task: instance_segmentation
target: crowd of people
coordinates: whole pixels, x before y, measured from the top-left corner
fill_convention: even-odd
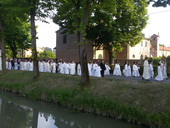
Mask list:
[[[73,61],[66,61],[61,59],[57,60],[51,59],[53,60],[40,60],[38,63],[40,72],[49,72],[54,73],[69,74],[73,75],[78,74],[76,75],[81,75],[81,68],[80,63],[77,63],[77,64]],[[116,61],[115,65],[114,63],[113,75],[116,76],[121,76],[123,75],[127,77],[134,76],[132,77],[137,77],[141,76],[139,71],[140,69],[140,67],[137,62],[133,62],[135,63],[132,65],[129,64],[127,60],[123,66],[123,70],[121,70],[121,67],[119,61]],[[106,75],[110,75],[110,71],[111,69],[108,63],[104,63],[104,61],[98,62],[100,61],[94,62],[90,61],[88,64],[88,68],[89,76],[102,77],[103,77]],[[7,59],[6,63],[6,67],[7,69],[24,70],[29,71],[33,71],[33,61],[30,59],[19,59],[15,58],[17,59]],[[153,79],[154,79],[154,71],[152,61],[149,65],[148,60],[148,58],[146,58],[144,62],[143,68],[143,72],[142,79],[148,80]],[[167,75],[166,67],[166,63],[162,63],[160,59],[160,61],[158,67],[158,74],[155,78],[155,80],[161,81],[168,78]]]

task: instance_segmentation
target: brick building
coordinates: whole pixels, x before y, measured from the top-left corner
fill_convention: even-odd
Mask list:
[[[74,34],[66,35],[62,34],[63,31],[62,30],[58,30],[57,32],[56,30],[56,58],[60,59],[64,59],[69,61],[73,60],[77,62],[79,61],[79,47],[77,43],[76,44],[77,40],[77,36]],[[87,43],[86,45],[87,53],[87,57],[88,61],[92,59],[93,59],[93,49],[92,45],[89,44],[91,43]]]
[[[158,57],[163,55],[163,53],[167,55],[170,55],[170,47],[169,49],[164,47],[164,52],[161,51],[162,47],[159,46],[159,36],[155,34],[154,33],[151,37],[151,39],[144,38],[141,42],[133,47],[132,47],[129,45],[123,45],[123,51],[121,52],[114,52],[115,56],[115,60],[123,60],[121,61],[128,60],[135,60],[133,61],[140,60],[141,58],[143,59],[146,57],[144,56],[150,57],[155,56],[153,57]],[[77,38],[75,34],[68,35],[64,35],[62,34],[62,30],[58,30],[57,32],[56,30],[56,57],[59,58],[64,59],[69,61],[73,60],[77,62],[79,61],[79,46],[76,44]],[[88,61],[94,59],[103,59],[107,61],[109,60],[109,58],[107,50],[103,50],[102,48],[98,50],[93,47],[91,42],[86,44],[87,50],[87,57]]]

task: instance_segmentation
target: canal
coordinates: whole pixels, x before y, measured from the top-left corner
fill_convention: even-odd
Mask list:
[[[93,115],[93,114],[82,113],[80,112],[75,112],[55,104],[52,104],[39,101],[32,101],[25,98],[16,96],[16,95],[0,91],[0,128],[143,128],[145,127],[130,124],[120,121],[116,121],[112,119]]]

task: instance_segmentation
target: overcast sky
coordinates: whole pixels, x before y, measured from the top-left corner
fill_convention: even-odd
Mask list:
[[[143,31],[146,37],[150,37],[153,34],[158,34],[159,32],[160,40],[160,44],[163,44],[167,46],[170,46],[170,6],[169,6],[165,8],[161,7],[157,8],[153,8],[151,5],[148,7],[148,11],[149,19],[146,27]],[[39,21],[36,22],[36,25],[38,25],[37,33],[38,33],[37,35],[39,39],[37,41],[37,46],[40,47],[47,47],[54,48],[56,45],[56,37],[55,30],[56,32],[59,28],[59,26],[53,23],[52,20],[48,19],[49,23],[50,24],[44,23],[43,23]]]

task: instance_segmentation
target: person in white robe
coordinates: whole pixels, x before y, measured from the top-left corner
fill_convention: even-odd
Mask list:
[[[132,76],[137,77],[138,75],[138,68],[136,62],[134,62],[132,70],[133,70],[132,75]]]
[[[80,77],[81,73],[81,68],[80,63],[78,63],[77,68],[77,73]]]
[[[95,75],[97,77],[101,77],[101,70],[102,70],[99,64],[97,64],[96,68],[95,66],[96,70]]]
[[[74,61],[73,60],[70,64],[70,74],[73,75],[76,73],[76,68],[75,70],[76,66],[76,65]]]
[[[65,74],[69,74],[70,68],[70,66],[68,65],[70,65],[68,61],[66,61],[65,72]]]
[[[139,74],[140,67],[138,63],[137,65],[137,77],[141,76],[140,75],[140,72]]]
[[[119,61],[116,61],[116,63],[114,69],[113,75],[117,76],[121,76],[122,75],[121,72]]]
[[[64,74],[67,74],[65,73],[66,71],[66,62],[64,60],[62,65]]]
[[[143,65],[143,72],[142,79],[149,80],[150,79],[149,66],[148,61],[148,57],[146,57]]]
[[[42,72],[43,72],[43,64],[41,59],[39,62],[39,71]]]
[[[52,73],[56,73],[56,65],[55,60],[53,60],[52,65]]]
[[[18,70],[18,66],[17,59],[14,60],[14,66],[15,64],[14,69],[17,70]]]
[[[65,74],[64,73],[63,63],[61,61],[59,64],[59,70],[61,74]]]
[[[127,78],[128,74],[128,61],[126,61],[124,67],[124,74]]]
[[[6,59],[6,69],[9,69],[9,61],[10,60]]]
[[[23,62],[23,70],[25,71],[27,67],[27,63],[25,59]]]
[[[92,76],[92,65],[91,60],[88,64],[88,68],[89,76]]]
[[[26,65],[26,70],[29,71],[30,69],[30,62],[31,61],[27,60]]]
[[[95,61],[92,66],[92,76],[96,76],[96,72],[97,64]]]
[[[155,78],[155,80],[159,81],[163,81],[163,78],[161,65],[159,62],[158,67],[157,71],[158,69],[158,74]]]
[[[108,64],[108,63],[105,64],[106,70],[104,71],[104,75],[110,75],[110,69],[111,69],[109,65]]]
[[[167,74],[167,70],[166,66],[167,68],[166,61],[165,59],[163,66],[163,71],[164,69],[163,74],[163,79],[167,79],[168,78]]]
[[[23,60],[21,60],[20,65],[20,70],[23,70]]]
[[[132,76],[131,65],[129,63],[128,65],[127,69],[128,67],[128,72],[127,73],[128,75],[126,76]]]
[[[155,78],[154,77],[154,73],[152,61],[149,65],[149,70],[151,79]]]
[[[29,71],[33,71],[33,62],[34,61],[30,60],[30,66]]]
[[[51,72],[51,65],[50,61],[47,61],[46,64],[46,72]]]

